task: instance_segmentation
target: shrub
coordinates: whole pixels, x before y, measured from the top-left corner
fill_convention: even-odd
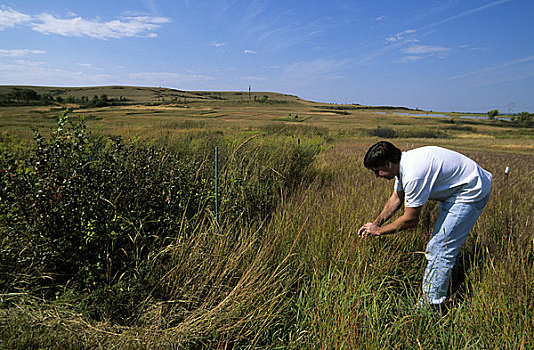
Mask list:
[[[52,285],[70,282],[83,289],[92,289],[104,284],[111,285],[127,275],[135,276],[152,250],[161,245],[167,237],[177,236],[183,219],[192,220],[209,204],[211,193],[206,181],[197,177],[197,164],[141,143],[128,145],[119,138],[100,137],[91,139],[85,129],[84,121],[70,122],[65,114],[59,118],[57,128],[47,140],[36,130],[32,156],[24,159],[12,157],[5,149],[2,155],[2,200],[4,204],[1,218],[2,234],[16,255],[11,257],[15,267],[31,270],[32,280],[18,281],[17,288],[32,288],[36,285]],[[4,288],[15,287],[4,284]],[[16,283],[12,280],[3,282]]]
[[[369,135],[378,137],[383,138],[396,138],[397,136],[397,131],[391,128],[378,126],[376,129],[373,129],[369,131]]]
[[[491,110],[487,112],[488,118],[491,119],[495,119],[499,114],[499,110]]]
[[[530,114],[529,112],[525,111],[524,111],[520,113],[515,117],[512,119],[522,122],[529,122],[534,121],[534,114]]]

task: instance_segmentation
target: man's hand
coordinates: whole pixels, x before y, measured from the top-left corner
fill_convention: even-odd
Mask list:
[[[380,226],[374,223],[368,223],[362,226],[358,231],[359,237],[365,237],[371,235],[375,236],[392,234],[402,230],[416,227],[418,223],[421,210],[422,207],[405,207],[404,214],[391,223],[386,225]]]
[[[359,237],[365,237],[369,235],[373,235],[376,236],[380,235],[379,229],[381,228],[377,225],[373,223],[368,223],[364,225],[359,229],[358,234]]]

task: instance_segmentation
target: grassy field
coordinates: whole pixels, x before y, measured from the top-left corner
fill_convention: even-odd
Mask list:
[[[427,138],[432,139],[438,130],[443,133],[441,143],[477,148],[482,146],[497,150],[529,154],[534,151],[532,129],[522,124],[500,120],[469,119],[461,116],[474,116],[469,113],[429,113],[392,107],[349,105],[333,105],[302,100],[295,96],[266,92],[235,92],[188,92],[159,88],[121,87],[81,88],[45,88],[29,87],[41,94],[68,96],[99,96],[104,94],[111,98],[125,97],[128,101],[124,105],[95,108],[80,108],[75,104],[56,104],[49,106],[29,106],[7,107],[0,109],[0,131],[27,138],[32,136],[31,127],[47,130],[53,127],[58,116],[66,107],[71,109],[71,116],[83,116],[91,130],[97,133],[121,135],[127,137],[178,137],[184,134],[215,132],[231,135],[238,133],[253,133],[259,130],[282,128],[299,130],[324,127],[330,137],[337,139],[369,136],[371,131],[378,128],[395,130],[399,137],[406,136],[410,139]],[[0,96],[13,87],[0,86]],[[173,102],[173,97],[181,100]],[[434,114],[439,117],[426,116]]]
[[[0,348],[144,349],[255,348],[302,349],[528,349],[534,348],[534,128],[510,121],[461,118],[459,114],[443,113],[446,117],[401,108],[317,103],[282,94],[237,92],[185,92],[156,88],[110,87],[102,88],[39,90],[39,94],[125,96],[128,104],[84,109],[77,105],[18,106],[0,107],[2,179],[1,236]],[[438,214],[435,203],[426,204],[418,228],[388,237],[359,239],[355,234],[361,225],[375,218],[391,192],[392,183],[377,178],[362,166],[362,158],[369,145],[386,136],[403,151],[425,145],[441,145],[469,155],[494,175],[492,197],[464,246],[453,276],[449,309],[441,318],[414,310],[425,265],[424,248]],[[213,146],[220,149],[220,222],[215,221],[213,202]],[[70,124],[84,117],[89,133]],[[41,129],[42,137],[33,142],[30,127]],[[70,122],[58,117],[67,106]],[[75,266],[68,276],[59,266]]]

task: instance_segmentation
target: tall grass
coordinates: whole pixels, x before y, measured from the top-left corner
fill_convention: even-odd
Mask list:
[[[75,297],[53,301],[6,292],[0,298],[4,306],[0,311],[0,337],[4,348],[42,347],[89,348],[243,348],[345,349],[422,348],[453,349],[526,349],[534,347],[534,243],[533,239],[534,185],[534,156],[504,155],[482,152],[465,152],[494,174],[492,197],[464,246],[454,274],[448,310],[441,319],[414,309],[425,264],[423,252],[437,215],[435,203],[426,205],[419,226],[413,230],[386,237],[359,239],[356,235],[358,227],[375,217],[392,191],[392,184],[376,178],[363,167],[361,159],[368,145],[355,141],[335,144],[316,158],[311,169],[307,165],[313,151],[294,151],[291,138],[277,137],[264,140],[266,148],[249,147],[256,139],[231,142],[224,149],[227,181],[241,181],[244,193],[247,181],[261,183],[264,174],[287,174],[271,215],[244,222],[229,214],[224,225],[216,225],[210,213],[187,234],[177,235],[150,260],[150,271],[157,281],[152,290],[140,304],[138,317],[128,327],[81,316]],[[513,167],[508,178],[502,173],[505,166]],[[260,159],[261,168],[252,164],[250,159]],[[272,152],[288,155],[277,159]],[[285,191],[291,184],[296,190]]]

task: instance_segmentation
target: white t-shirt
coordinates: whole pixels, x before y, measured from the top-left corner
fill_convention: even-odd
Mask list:
[[[473,160],[457,152],[436,146],[426,146],[402,153],[399,165],[399,175],[396,179],[395,185],[396,191],[404,191],[405,207],[420,207],[429,200],[433,200],[449,202],[474,202],[484,199],[490,192],[492,174],[483,169]]]

